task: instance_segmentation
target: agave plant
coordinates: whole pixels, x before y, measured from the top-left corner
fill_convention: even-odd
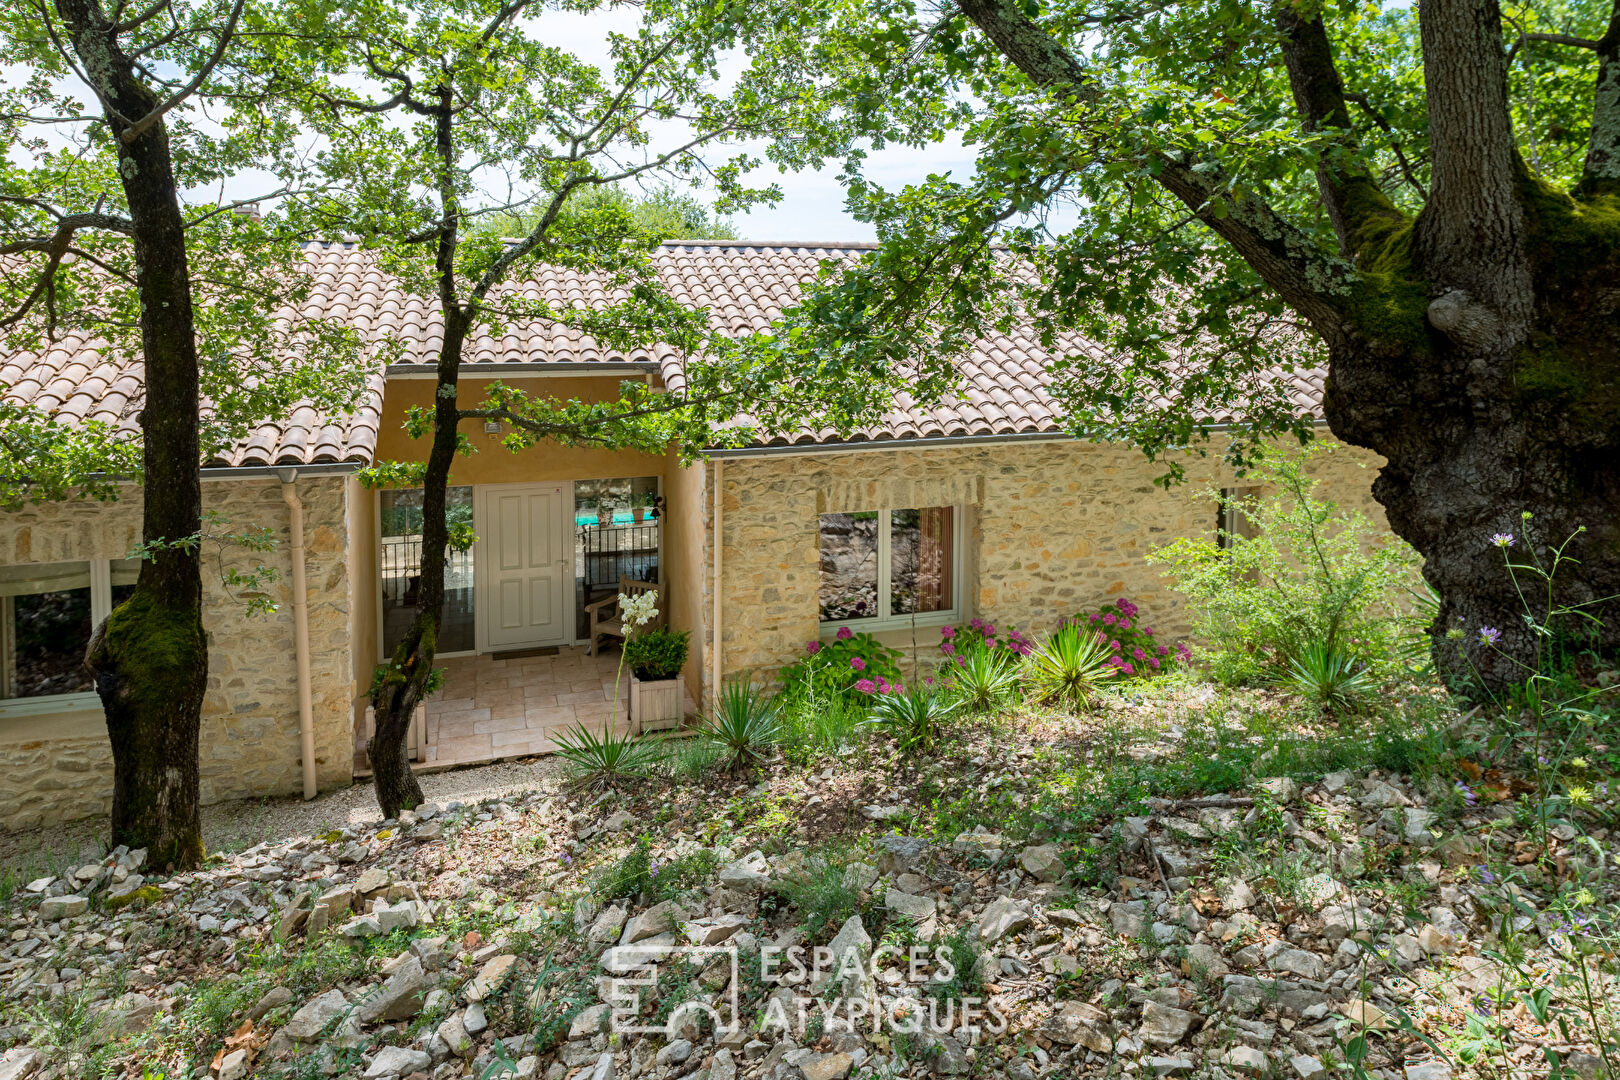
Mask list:
[[[1077,625],[1070,625],[1053,632],[1038,649],[1026,659],[1022,669],[1037,699],[1077,710],[1087,709],[1103,682],[1115,674],[1116,668],[1108,663],[1112,655],[1107,637],[1099,633],[1082,629]]]
[[[914,684],[910,689],[900,689],[878,696],[866,723],[885,730],[894,736],[902,749],[931,746],[941,727],[963,707],[964,701],[950,698],[932,686]]]
[[[1290,661],[1288,671],[1280,681],[1284,686],[1331,713],[1342,715],[1357,711],[1377,689],[1378,684],[1368,667],[1346,651],[1330,642],[1316,641],[1308,644]]]
[[[949,682],[956,695],[966,708],[977,712],[987,711],[1016,691],[1019,679],[1017,667],[1010,653],[999,649],[975,648],[959,654],[957,662],[950,670]]]
[[[614,787],[626,782],[641,780],[649,777],[662,757],[662,749],[656,743],[626,730],[621,736],[611,724],[599,735],[583,724],[577,722],[572,728],[556,736],[557,754],[565,760],[573,782],[588,789]]]
[[[733,772],[744,764],[762,761],[768,749],[776,744],[781,734],[781,707],[779,701],[749,682],[735,678],[721,686],[712,714],[697,724],[698,734],[721,748],[721,757]]]

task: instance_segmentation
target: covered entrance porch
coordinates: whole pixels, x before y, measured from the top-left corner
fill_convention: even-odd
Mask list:
[[[594,657],[586,655],[590,605],[617,592],[621,577],[660,583],[660,608],[668,604],[662,566],[663,518],[658,476],[617,480],[466,485],[450,489],[447,510],[451,522],[469,525],[477,540],[463,551],[448,551],[437,665],[446,670],[444,685],[420,713],[411,738],[417,767],[446,767],[554,751],[554,736],[578,723],[594,728],[605,726],[611,713],[620,652],[615,642]],[[377,492],[378,660],[388,655],[419,610],[421,543],[420,490],[398,489]],[[369,714],[356,725],[356,773],[369,772],[364,750],[372,726]],[[628,722],[629,672],[620,685],[619,721]]]

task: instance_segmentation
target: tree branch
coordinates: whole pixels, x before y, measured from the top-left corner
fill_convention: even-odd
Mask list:
[[[1437,292],[1462,291],[1492,311],[1506,329],[1527,326],[1533,307],[1532,281],[1525,251],[1526,219],[1517,191],[1520,162],[1509,112],[1501,16],[1497,0],[1424,0],[1419,16],[1430,132],[1431,185],[1429,202],[1416,224],[1413,255]]]
[[[1620,194],[1620,0],[1614,0],[1610,21],[1605,34],[1597,44],[1599,68],[1595,81],[1593,119],[1590,142],[1579,187],[1584,194]]]
[[[1184,153],[1154,155],[1155,179],[1218,235],[1222,237],[1292,307],[1304,317],[1330,345],[1345,343],[1350,332],[1337,298],[1349,294],[1353,275],[1349,265],[1322,252],[1313,240],[1252,193],[1239,193],[1222,173]],[[958,0],[959,9],[1034,83],[1050,93],[1067,94],[1080,103],[1091,99],[1094,93],[1086,70],[1066,49],[1011,0]]]
[[[1298,113],[1306,132],[1341,131],[1335,140],[1344,151],[1336,155],[1331,149],[1319,154],[1316,173],[1322,199],[1344,255],[1350,258],[1359,250],[1361,230],[1375,219],[1381,222],[1401,222],[1404,217],[1387,198],[1369,172],[1354,160],[1355,148],[1344,91],[1321,14],[1307,20],[1298,13],[1290,0],[1279,0],[1274,6],[1274,18],[1282,39],[1282,51]]]
[[[243,9],[245,0],[236,0],[224,26],[219,31],[215,49],[190,82],[162,103],[134,122],[120,134],[121,141],[126,145],[132,144],[161,119],[168,111],[189,98],[215,69],[223,58]]]

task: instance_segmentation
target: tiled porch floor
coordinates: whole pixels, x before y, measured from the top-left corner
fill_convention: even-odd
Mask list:
[[[561,647],[557,655],[503,659],[496,655],[454,658],[442,662],[446,672],[443,688],[427,703],[426,760],[420,764],[430,767],[549,752],[556,747],[551,736],[580,722],[593,729],[605,726],[613,709],[614,681],[620,659],[616,647],[592,657],[585,655],[584,646]],[[624,724],[628,706],[628,675],[620,683],[619,722]]]
[[[552,736],[579,722],[597,730],[604,728],[613,709],[614,683],[619,663],[619,650],[611,645],[595,657],[586,656],[584,646],[564,646],[555,655],[502,658],[498,655],[448,658],[437,663],[446,670],[442,688],[426,705],[425,758],[414,763],[416,768],[441,768],[551,752],[556,748]],[[629,673],[625,672],[619,687],[618,724],[628,723]],[[363,741],[357,734],[355,763],[356,773],[370,774]]]

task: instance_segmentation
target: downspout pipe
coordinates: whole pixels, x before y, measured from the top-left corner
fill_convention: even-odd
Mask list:
[[[712,616],[711,621],[713,629],[712,652],[712,702],[718,704],[723,672],[722,647],[722,632],[723,508],[723,482],[724,461],[714,460],[712,567]]]
[[[302,764],[303,796],[305,800],[313,799],[318,794],[311,679],[304,539],[304,508],[296,490],[297,469],[278,470],[283,497],[289,509],[289,525],[291,537],[292,596]]]

